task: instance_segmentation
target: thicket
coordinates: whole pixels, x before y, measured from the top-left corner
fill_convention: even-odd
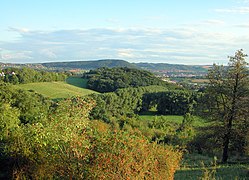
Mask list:
[[[65,81],[65,80],[67,77],[68,76],[64,73],[52,72],[44,71],[40,71],[29,68],[24,67],[24,68],[17,69],[19,68],[9,68],[3,69],[0,73],[0,83],[2,80],[2,82],[14,84],[22,84],[36,82],[42,82],[61,81]]]

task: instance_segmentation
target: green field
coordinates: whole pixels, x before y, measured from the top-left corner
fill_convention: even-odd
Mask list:
[[[37,83],[32,83],[15,85],[16,88],[19,88],[27,90],[32,90],[36,92],[52,99],[56,99],[67,98],[74,96],[83,96],[94,93],[98,93],[94,91],[88,89],[82,88],[68,84],[64,82],[39,82]],[[74,81],[77,82],[79,81]]]

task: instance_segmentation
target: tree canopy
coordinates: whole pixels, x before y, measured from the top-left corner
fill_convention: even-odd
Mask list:
[[[223,154],[222,161],[226,163],[229,155],[229,147],[232,142],[230,141],[239,141],[243,144],[241,141],[245,140],[245,134],[248,130],[248,122],[249,108],[248,104],[249,100],[249,74],[247,66],[248,64],[245,59],[247,55],[243,53],[243,50],[238,50],[234,56],[229,56],[229,62],[227,67],[221,66],[214,64],[212,68],[208,73],[209,85],[207,91],[209,108],[209,112],[208,116],[217,121],[223,128]]]
[[[61,81],[65,81],[65,80],[67,76],[65,73],[52,72],[36,70],[30,68],[24,67],[19,69],[17,68],[9,68],[3,69],[0,73],[0,81],[13,84],[22,84],[36,82],[42,82]]]
[[[147,71],[129,68],[123,67],[119,68],[101,68],[94,70],[92,70],[87,73],[85,73],[84,77],[88,79],[88,87],[99,92],[111,92],[116,90],[120,88],[135,87],[154,85],[173,87],[173,85],[169,85],[168,83],[163,81],[158,78],[153,74]]]

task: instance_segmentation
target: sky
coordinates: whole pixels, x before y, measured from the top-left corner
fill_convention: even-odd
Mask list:
[[[234,55],[235,51],[239,49],[243,49],[245,53],[249,53],[249,0],[0,0],[0,62],[7,63],[35,63],[64,61],[87,60],[110,59],[122,59],[131,62],[140,62],[163,63],[198,65],[207,65],[215,63],[224,64],[228,63],[228,56]]]

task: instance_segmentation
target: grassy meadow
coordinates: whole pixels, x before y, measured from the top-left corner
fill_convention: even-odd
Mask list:
[[[84,88],[83,87],[85,87],[84,80],[83,78],[82,80],[82,84],[84,85],[81,85],[81,78],[68,78],[70,79],[66,81],[68,82],[44,82],[32,83],[15,85],[16,88],[19,88],[27,90],[31,90],[43,95],[52,99],[56,99],[67,98],[74,96],[83,96],[94,93],[98,93],[97,92]],[[83,86],[82,87],[78,87],[81,86]]]

